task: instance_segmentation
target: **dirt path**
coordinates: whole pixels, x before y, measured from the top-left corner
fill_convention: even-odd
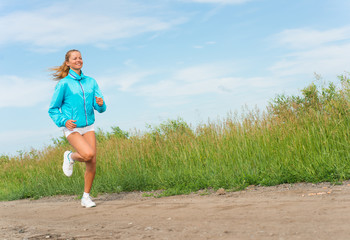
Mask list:
[[[253,239],[276,239],[281,240],[294,239],[350,239],[350,182],[344,182],[343,185],[332,185],[327,183],[317,184],[305,184],[283,185],[272,187],[256,187],[252,186],[243,191],[219,194],[215,193],[209,195],[195,194],[190,195],[159,198],[142,197],[141,193],[118,194],[104,195],[94,199],[97,204],[97,208],[87,209],[80,207],[80,201],[71,197],[59,197],[36,200],[26,200],[7,202],[0,202],[0,239],[132,239],[172,239],[176,240],[215,239],[236,239],[240,240]]]

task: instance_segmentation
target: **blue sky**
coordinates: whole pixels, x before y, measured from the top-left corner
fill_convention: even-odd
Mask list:
[[[193,126],[223,117],[231,112],[240,111],[243,107],[264,109],[270,100],[278,94],[294,94],[315,80],[314,73],[321,75],[324,80],[337,81],[337,76],[349,71],[350,41],[350,2],[346,0],[150,0],[78,0],[74,1],[14,0],[1,0],[0,5],[0,78],[0,154],[15,154],[21,150],[28,151],[32,148],[39,149],[51,144],[51,139],[62,135],[62,131],[54,125],[47,112],[51,97],[56,83],[51,80],[48,68],[62,64],[66,52],[71,49],[80,49],[84,60],[83,73],[97,79],[107,104],[107,112],[96,116],[96,126],[106,131],[112,126],[117,126],[126,131],[145,130],[147,124],[156,125],[167,120],[180,117]]]

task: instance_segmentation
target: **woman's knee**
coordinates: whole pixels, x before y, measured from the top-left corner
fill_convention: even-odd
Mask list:
[[[96,153],[94,152],[96,151],[90,150],[89,151],[85,151],[81,153],[80,154],[84,161],[90,161],[94,159]]]

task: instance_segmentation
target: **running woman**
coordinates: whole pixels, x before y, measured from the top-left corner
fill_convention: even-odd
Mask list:
[[[100,113],[106,111],[106,105],[104,99],[96,81],[92,78],[84,75],[81,70],[83,66],[83,60],[80,51],[74,49],[67,52],[65,56],[65,60],[61,66],[49,69],[54,71],[53,76],[58,82],[55,89],[48,112],[55,124],[59,127],[63,127],[64,134],[68,141],[75,150],[75,152],[68,151],[64,152],[63,171],[66,176],[70,177],[73,172],[73,167],[75,162],[84,162],[86,166],[84,180],[84,193],[81,201],[81,205],[86,208],[95,207],[96,205],[92,200],[90,196],[90,191],[95,177],[96,167],[96,141],[94,129],[94,124],[95,120],[94,109]]]

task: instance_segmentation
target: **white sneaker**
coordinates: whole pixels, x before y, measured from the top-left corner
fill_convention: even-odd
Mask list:
[[[81,201],[81,205],[84,207],[88,208],[95,207],[96,205],[91,199],[90,197],[82,197]]]
[[[62,168],[65,175],[69,177],[71,176],[73,172],[73,168],[74,162],[71,158],[70,155],[72,152],[70,151],[66,151],[64,154],[64,159]]]

